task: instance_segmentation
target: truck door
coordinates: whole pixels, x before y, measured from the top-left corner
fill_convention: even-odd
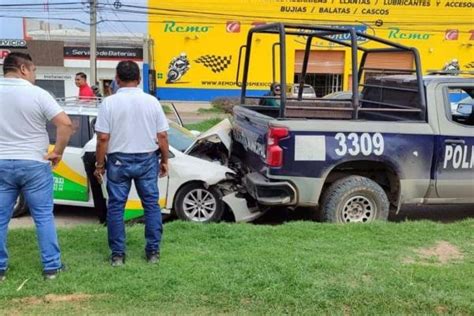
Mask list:
[[[440,136],[438,138],[435,152],[437,156],[436,171],[436,187],[437,193],[440,198],[453,198],[460,199],[460,202],[474,202],[474,110],[473,105],[474,87],[473,83],[452,84],[444,84],[438,89],[436,89],[436,100],[443,100],[443,102],[437,105]]]

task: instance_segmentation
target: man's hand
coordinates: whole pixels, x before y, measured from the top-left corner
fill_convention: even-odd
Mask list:
[[[52,165],[53,168],[57,166],[61,160],[62,159],[62,155],[57,153],[53,151],[44,156],[44,159],[50,161]]]
[[[168,162],[161,162],[160,164],[160,168],[159,177],[166,177],[168,175],[169,167]]]
[[[95,172],[94,170],[94,175],[99,183],[100,184],[102,184],[103,180],[103,176],[105,173],[105,168],[103,167],[96,167]]]

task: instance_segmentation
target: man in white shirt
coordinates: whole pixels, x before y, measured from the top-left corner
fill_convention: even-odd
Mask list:
[[[101,177],[107,169],[107,191],[109,196],[107,218],[108,240],[111,251],[111,266],[122,266],[125,261],[125,229],[123,217],[125,206],[133,179],[144,210],[146,247],[145,252],[148,263],[155,263],[159,261],[162,226],[161,211],[159,207],[158,176],[166,176],[168,172],[168,142],[167,131],[169,127],[161,105],[156,98],[143,92],[138,86],[140,79],[140,71],[138,66],[135,62],[127,60],[119,63],[116,69],[116,80],[120,87],[117,93],[104,99],[100,107],[95,128],[98,135],[96,154],[96,169],[95,174],[101,182]],[[161,161],[158,167],[157,152],[159,148],[161,153]],[[105,158],[107,154],[107,161],[105,166]]]
[[[53,215],[53,178],[50,165],[56,166],[60,161],[64,150],[73,131],[70,119],[48,92],[34,85],[36,68],[28,54],[14,52],[9,54],[4,60],[3,68],[4,78],[0,78],[0,281],[4,279],[8,265],[8,255],[6,245],[7,232],[14,205],[21,192],[25,199],[35,223],[45,279],[54,279],[63,268]],[[57,127],[57,134],[56,143],[52,151],[48,153],[49,140],[46,125],[49,120]]]

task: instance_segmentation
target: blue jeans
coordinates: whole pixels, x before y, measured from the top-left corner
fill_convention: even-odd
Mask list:
[[[108,233],[108,242],[113,256],[121,256],[125,255],[125,228],[123,216],[126,202],[130,191],[132,178],[133,180],[144,209],[146,246],[144,251],[147,253],[159,252],[162,232],[163,228],[162,223],[161,211],[159,206],[158,177],[158,159],[156,153],[151,153],[131,154],[119,153],[115,153],[107,155],[107,163],[106,167],[107,173],[107,191],[109,196],[108,205],[107,221]]]
[[[42,262],[44,271],[56,270],[62,267],[60,251],[57,238],[53,212],[53,178],[50,164],[27,160],[0,160],[0,270],[6,270],[8,265],[8,254],[6,245],[8,226],[16,200],[21,192],[25,199],[35,224]]]

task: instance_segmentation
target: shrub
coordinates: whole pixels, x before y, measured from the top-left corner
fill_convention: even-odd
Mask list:
[[[225,113],[231,114],[232,112],[233,107],[240,104],[240,98],[238,97],[217,97],[211,101],[212,106],[224,112]]]

